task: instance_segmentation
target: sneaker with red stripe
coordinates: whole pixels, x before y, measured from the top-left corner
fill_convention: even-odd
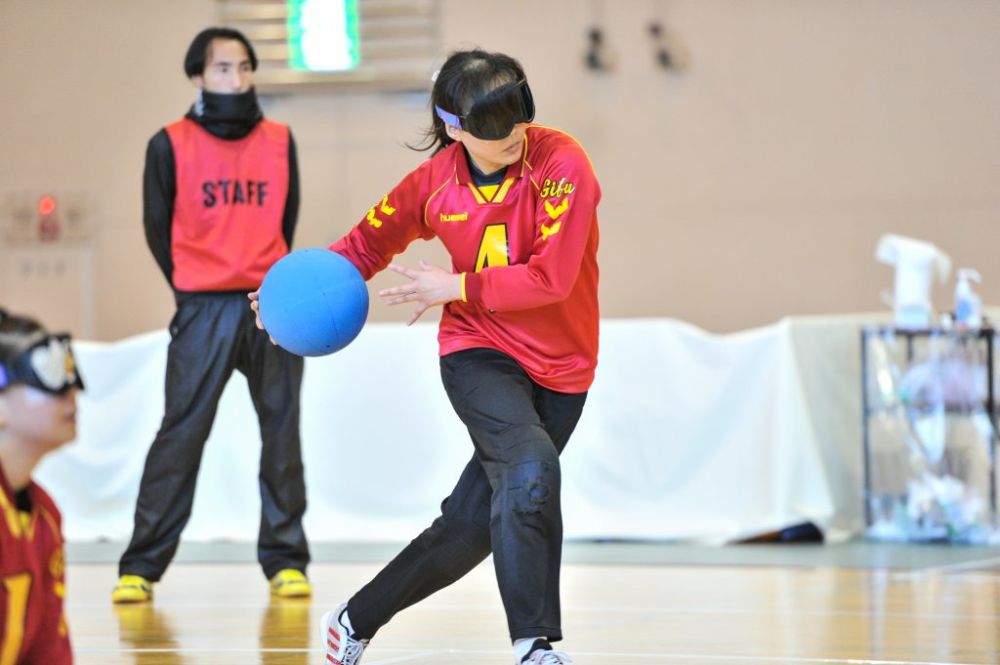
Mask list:
[[[334,610],[323,614],[321,621],[321,641],[324,646],[327,665],[357,665],[360,661],[368,640],[358,640],[343,622],[347,611],[347,603],[344,603]]]

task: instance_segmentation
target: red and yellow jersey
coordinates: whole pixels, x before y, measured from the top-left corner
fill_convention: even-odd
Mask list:
[[[467,348],[490,347],[512,356],[538,384],[558,392],[583,392],[591,386],[597,361],[599,316],[597,251],[599,236],[596,208],[602,193],[587,155],[575,140],[558,130],[533,125],[527,129],[522,160],[509,167],[500,185],[475,187],[462,145],[455,142],[423,163],[369,210],[358,226],[330,247],[353,262],[367,280],[416,238],[440,237],[452,257],[452,270],[463,275],[463,299],[444,306],[439,334],[441,356]]]
[[[214,136],[193,120],[185,118],[165,128],[172,145],[176,171],[176,191],[171,229],[171,251],[173,263],[173,285],[181,291],[255,290],[272,264],[289,252],[282,229],[289,186],[289,131],[286,125],[263,119],[244,139],[226,140]]]
[[[31,505],[30,512],[21,512],[0,467],[0,665],[25,665],[39,663],[50,665],[68,665],[73,661],[68,631],[63,612],[63,600],[65,589],[63,542],[61,532],[61,516],[53,501],[41,487],[32,482],[27,489]]]

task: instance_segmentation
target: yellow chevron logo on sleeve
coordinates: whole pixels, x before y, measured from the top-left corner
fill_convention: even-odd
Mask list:
[[[552,220],[556,220],[557,219],[568,210],[569,204],[569,199],[567,196],[558,206],[554,206],[547,200],[544,201],[544,206],[547,213]]]
[[[377,229],[383,225],[383,221],[376,216],[376,207],[383,214],[387,216],[391,216],[396,212],[395,208],[389,205],[387,195],[382,200],[380,204],[371,207],[366,215],[366,219],[371,226]]]
[[[559,232],[561,226],[561,222],[557,222],[549,227],[544,224],[541,225],[542,240],[547,240],[550,236],[555,234]]]

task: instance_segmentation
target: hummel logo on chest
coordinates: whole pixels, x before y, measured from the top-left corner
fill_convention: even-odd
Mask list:
[[[448,214],[444,213],[440,213],[440,222],[463,222],[468,220],[468,212],[462,212],[460,213],[452,213]]]

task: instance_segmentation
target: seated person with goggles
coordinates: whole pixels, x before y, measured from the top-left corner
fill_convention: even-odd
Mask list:
[[[68,335],[50,335],[33,319],[9,314],[0,308],[0,577],[5,581],[0,587],[0,661],[17,665],[44,663],[51,665],[70,665],[73,661],[68,629],[63,611],[65,588],[63,543],[60,512],[50,496],[30,476],[44,455],[76,438],[76,392],[84,386],[75,364]]]

